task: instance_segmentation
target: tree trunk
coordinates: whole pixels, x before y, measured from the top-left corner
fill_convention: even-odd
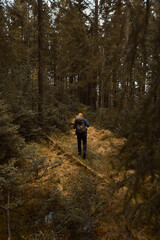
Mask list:
[[[95,0],[95,8],[94,25],[94,30],[93,35],[94,33],[94,47],[93,52],[94,56],[98,56],[98,0]],[[93,74],[92,86],[91,95],[92,100],[91,102],[91,106],[94,110],[96,109],[97,95],[97,69],[94,69]]]
[[[38,0],[38,111],[41,118],[43,113],[44,93],[44,87],[43,70],[43,0]]]
[[[144,67],[144,73],[142,85],[141,87],[142,95],[143,96],[145,92],[146,79],[147,65],[147,54],[146,41],[146,37],[148,28],[149,18],[150,4],[149,0],[147,0],[146,3],[146,7],[145,22],[144,31],[142,41],[143,55],[144,63],[143,61]]]

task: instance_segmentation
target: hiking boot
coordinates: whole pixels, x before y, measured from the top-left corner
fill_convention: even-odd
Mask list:
[[[87,158],[86,157],[86,152],[84,152],[83,155],[83,159]]]

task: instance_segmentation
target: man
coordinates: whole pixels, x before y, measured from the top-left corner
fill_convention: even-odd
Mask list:
[[[91,126],[90,125],[87,121],[86,118],[85,120],[82,113],[79,113],[78,116],[76,116],[74,123],[73,128],[76,129],[77,140],[78,148],[78,155],[81,155],[81,139],[83,142],[83,156],[84,160],[86,158],[86,154],[87,140],[87,127]]]

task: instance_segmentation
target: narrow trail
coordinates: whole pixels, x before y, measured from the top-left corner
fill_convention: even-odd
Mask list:
[[[75,168],[80,167],[81,171],[85,171],[87,174],[91,175],[101,182],[108,183],[111,181],[109,178],[111,167],[109,162],[112,157],[122,145],[124,143],[124,139],[115,137],[111,131],[107,130],[97,130],[93,127],[88,128],[87,147],[87,157],[85,160],[80,156],[77,155],[77,139],[75,135],[75,131],[73,129],[68,135],[62,134],[58,136],[54,135],[52,136],[46,136],[49,141],[49,146],[43,148],[41,153],[45,153],[49,157],[51,165],[56,163],[56,165],[59,164],[59,169],[61,172],[63,167],[65,172],[68,167],[68,174],[73,174]]]
[[[88,174],[90,174],[103,181],[107,183],[109,183],[109,181],[105,178],[107,177],[103,175],[94,170],[90,167],[84,162],[73,155],[74,154],[68,153],[65,151],[64,150],[61,146],[53,141],[51,137],[47,136],[48,140],[49,139],[53,145],[54,148],[54,146],[58,147],[59,151],[60,149],[63,154],[64,152],[64,156],[68,158],[70,162],[72,162],[74,164],[83,168],[83,170],[86,170]]]
[[[120,239],[125,240],[147,240],[143,236],[141,232],[132,232],[126,228],[125,220],[122,216],[119,222],[115,221],[115,214],[122,210],[123,197],[126,189],[123,189],[117,193],[113,193],[113,189],[117,180],[121,178],[121,173],[117,176],[114,171],[110,162],[113,160],[124,143],[125,139],[117,137],[115,134],[108,130],[103,129],[99,130],[92,126],[88,128],[87,145],[87,156],[85,160],[77,154],[77,138],[71,123],[71,128],[70,132],[46,136],[46,139],[41,139],[41,143],[37,144],[37,154],[44,159],[43,167],[40,168],[39,177],[33,182],[30,185],[26,191],[28,197],[27,204],[37,208],[37,201],[45,202],[44,212],[46,224],[52,229],[55,235],[55,240],[116,240]],[[47,240],[53,240],[53,236],[51,238]]]
[[[65,216],[55,207],[54,211],[55,215],[58,219],[62,217],[65,218],[63,225],[67,230],[70,237],[66,238],[67,239],[85,240],[100,239],[119,239],[123,235],[126,240],[127,233],[123,225],[118,229],[114,222],[113,216],[119,207],[119,203],[117,199],[114,198],[111,192],[110,185],[114,180],[110,178],[111,170],[112,172],[110,161],[117,151],[123,144],[125,140],[121,138],[116,137],[113,133],[108,130],[98,130],[91,126],[88,130],[87,157],[85,160],[80,156],[77,155],[77,139],[74,130],[72,130],[67,134],[63,134],[47,136],[47,142],[40,144],[39,154],[44,154],[47,156],[45,161],[46,169],[44,176],[36,182],[37,187],[41,186],[46,192],[53,192],[54,188],[54,193],[58,198],[62,209],[64,208],[66,213]],[[64,227],[59,228],[63,230],[57,230],[58,234],[63,234]],[[73,225],[73,229],[70,225],[71,221]]]

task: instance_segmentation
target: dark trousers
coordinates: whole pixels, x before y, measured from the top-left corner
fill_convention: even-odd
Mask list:
[[[86,152],[87,144],[87,136],[81,135],[77,135],[78,151],[80,154],[81,152],[81,139],[83,142],[83,152]]]

